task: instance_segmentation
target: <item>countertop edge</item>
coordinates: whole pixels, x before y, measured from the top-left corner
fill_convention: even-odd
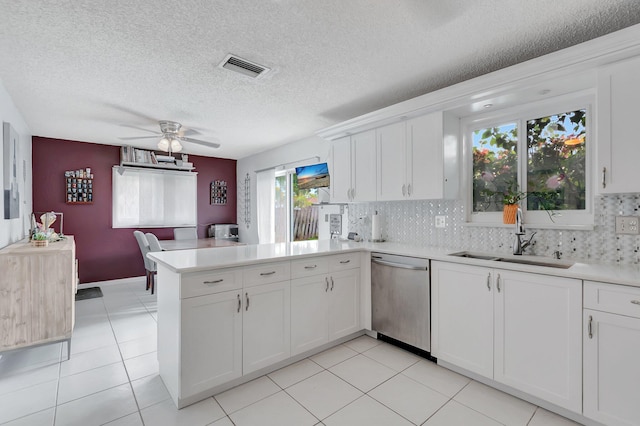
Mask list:
[[[291,243],[198,249],[149,253],[148,257],[177,273],[195,273],[204,271],[255,265],[320,256],[326,256],[351,252],[376,252],[407,256],[446,262],[487,267],[495,269],[525,272],[599,282],[640,287],[640,265],[618,265],[576,262],[568,269],[512,263],[499,263],[492,260],[474,259],[451,256],[451,254],[462,250],[414,246],[395,243],[318,242],[305,244]],[[193,264],[176,265],[177,256],[194,258]],[[204,258],[209,255],[222,258],[227,260],[213,261],[209,258],[207,263],[197,263],[198,257]],[[546,259],[536,256],[531,256],[536,259]]]

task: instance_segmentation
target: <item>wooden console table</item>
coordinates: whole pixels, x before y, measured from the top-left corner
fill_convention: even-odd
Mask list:
[[[75,255],[75,243],[72,236],[67,236],[65,240],[49,243],[48,247],[35,247],[25,240],[10,245],[0,250],[0,326],[0,352],[38,345],[67,341],[68,356],[70,359],[70,342],[75,319],[75,296],[77,285]]]

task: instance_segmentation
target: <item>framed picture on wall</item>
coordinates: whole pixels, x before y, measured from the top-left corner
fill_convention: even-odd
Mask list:
[[[215,180],[211,182],[210,197],[210,205],[225,205],[227,202],[227,182],[222,180]]]
[[[19,138],[17,133],[10,123],[3,121],[3,169],[4,219],[13,219],[19,217],[20,203],[20,194],[18,180],[18,176]]]

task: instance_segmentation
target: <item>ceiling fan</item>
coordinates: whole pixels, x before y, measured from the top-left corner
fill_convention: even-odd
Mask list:
[[[129,127],[148,132],[153,133],[153,136],[144,136],[120,137],[121,140],[132,140],[141,139],[160,138],[157,146],[160,150],[171,153],[174,152],[181,152],[184,142],[197,144],[212,148],[219,148],[220,144],[218,143],[191,138],[186,135],[200,133],[192,129],[183,129],[181,124],[177,122],[166,120],[162,120],[158,122],[160,128],[160,132],[156,132],[136,126],[124,125],[122,126]]]

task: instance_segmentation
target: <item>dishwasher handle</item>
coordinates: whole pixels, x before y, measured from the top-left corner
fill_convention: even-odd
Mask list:
[[[372,257],[372,262],[375,263],[387,266],[400,268],[412,270],[417,270],[424,271],[428,270],[428,267],[424,266],[416,266],[405,264],[393,262],[391,262],[379,259],[376,257]]]

